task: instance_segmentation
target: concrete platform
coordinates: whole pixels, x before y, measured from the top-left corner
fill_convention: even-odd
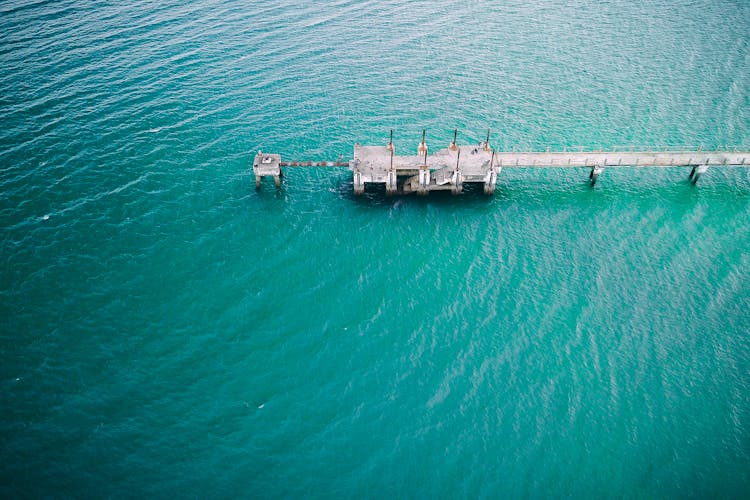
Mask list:
[[[253,172],[255,176],[256,184],[256,189],[260,189],[262,182],[262,178],[268,176],[273,177],[276,188],[280,187],[280,178],[282,174],[281,169],[281,158],[279,154],[269,154],[259,151],[255,157],[253,164]]]

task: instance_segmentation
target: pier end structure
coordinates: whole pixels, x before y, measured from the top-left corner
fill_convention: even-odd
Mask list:
[[[262,184],[263,177],[273,177],[275,185],[278,189],[281,186],[280,179],[282,174],[281,167],[281,155],[265,153],[259,150],[254,159],[253,166],[253,172],[255,176],[256,189],[260,189]]]

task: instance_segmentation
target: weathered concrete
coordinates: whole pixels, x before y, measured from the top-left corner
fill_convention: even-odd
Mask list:
[[[461,146],[451,143],[449,147],[427,155],[403,156],[392,155],[387,146],[364,146],[357,144],[354,148],[354,159],[350,163],[350,170],[359,174],[363,192],[364,184],[392,182],[392,172],[405,179],[400,192],[424,194],[433,190],[450,190],[454,193],[460,193],[464,182],[484,183],[484,193],[493,194],[501,168],[546,168],[553,167],[572,168],[591,167],[590,182],[595,185],[604,168],[693,166],[697,167],[690,177],[694,182],[711,166],[749,166],[750,151],[690,151],[548,152],[492,152],[485,141],[476,146]],[[419,151],[424,152],[426,147],[423,143],[419,143]]]
[[[262,178],[268,176],[273,177],[276,187],[280,188],[281,164],[281,159],[279,154],[266,154],[259,151],[255,157],[253,165],[253,170],[255,177],[256,185],[256,189],[260,189],[262,182]]]
[[[606,168],[659,167],[683,166],[692,168],[689,178],[695,183],[710,166],[741,167],[750,167],[750,150],[701,151],[697,150],[627,151],[497,152],[491,150],[486,140],[475,146],[457,145],[454,140],[447,148],[428,154],[427,145],[424,139],[417,146],[418,155],[396,155],[392,142],[384,146],[372,146],[354,145],[353,160],[330,162],[282,162],[279,155],[258,153],[253,164],[257,187],[264,176],[273,176],[277,183],[281,172],[280,166],[324,166],[329,167],[348,166],[353,174],[354,193],[363,194],[366,184],[385,184],[387,194],[416,192],[423,195],[435,190],[449,190],[455,194],[462,192],[464,183],[482,183],[485,193],[491,194],[495,191],[497,180],[503,168],[591,168],[589,180],[593,186]]]

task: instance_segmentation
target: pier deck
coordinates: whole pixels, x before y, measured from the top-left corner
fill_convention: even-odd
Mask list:
[[[365,146],[355,143],[352,160],[331,162],[282,162],[280,155],[257,153],[253,167],[258,187],[263,176],[273,176],[277,183],[283,166],[316,166],[347,167],[352,171],[355,194],[363,193],[366,184],[385,184],[387,194],[406,194],[414,192],[421,194],[437,190],[448,190],[460,194],[464,183],[482,183],[486,194],[494,193],[497,179],[503,168],[591,168],[589,178],[593,186],[605,168],[662,167],[687,167],[691,168],[689,177],[694,183],[710,167],[750,167],[750,148],[709,151],[679,149],[652,151],[645,150],[597,151],[500,152],[491,150],[487,141],[474,146],[452,144],[428,155],[426,143],[422,142],[416,149],[419,154],[411,155],[396,155],[392,142],[384,146]]]

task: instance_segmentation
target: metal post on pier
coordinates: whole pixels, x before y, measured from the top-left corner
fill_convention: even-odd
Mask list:
[[[461,151],[459,148],[457,155],[456,164],[453,175],[451,181],[451,191],[454,195],[458,194],[462,192],[462,181],[460,169],[460,159]]]
[[[419,170],[419,183],[417,193],[423,196],[428,193],[428,187],[430,183],[430,171],[427,164],[427,159],[428,149],[425,142],[426,130],[423,128],[422,140],[418,149],[418,153],[423,156],[423,163]]]
[[[422,140],[419,145],[418,148],[418,155],[422,156],[423,155],[424,155],[426,159],[427,152],[427,146],[425,141],[426,133],[426,129],[423,129]],[[426,160],[425,161],[425,166],[426,164]]]
[[[393,167],[393,157],[394,153],[392,149],[390,151],[390,162],[387,180],[386,185],[386,195],[391,195],[397,193],[397,174]]]
[[[484,193],[488,195],[492,195],[495,190],[497,177],[502,167],[500,167],[496,170],[494,163],[495,156],[495,152],[493,149],[490,161],[488,170],[483,185],[483,189]]]

